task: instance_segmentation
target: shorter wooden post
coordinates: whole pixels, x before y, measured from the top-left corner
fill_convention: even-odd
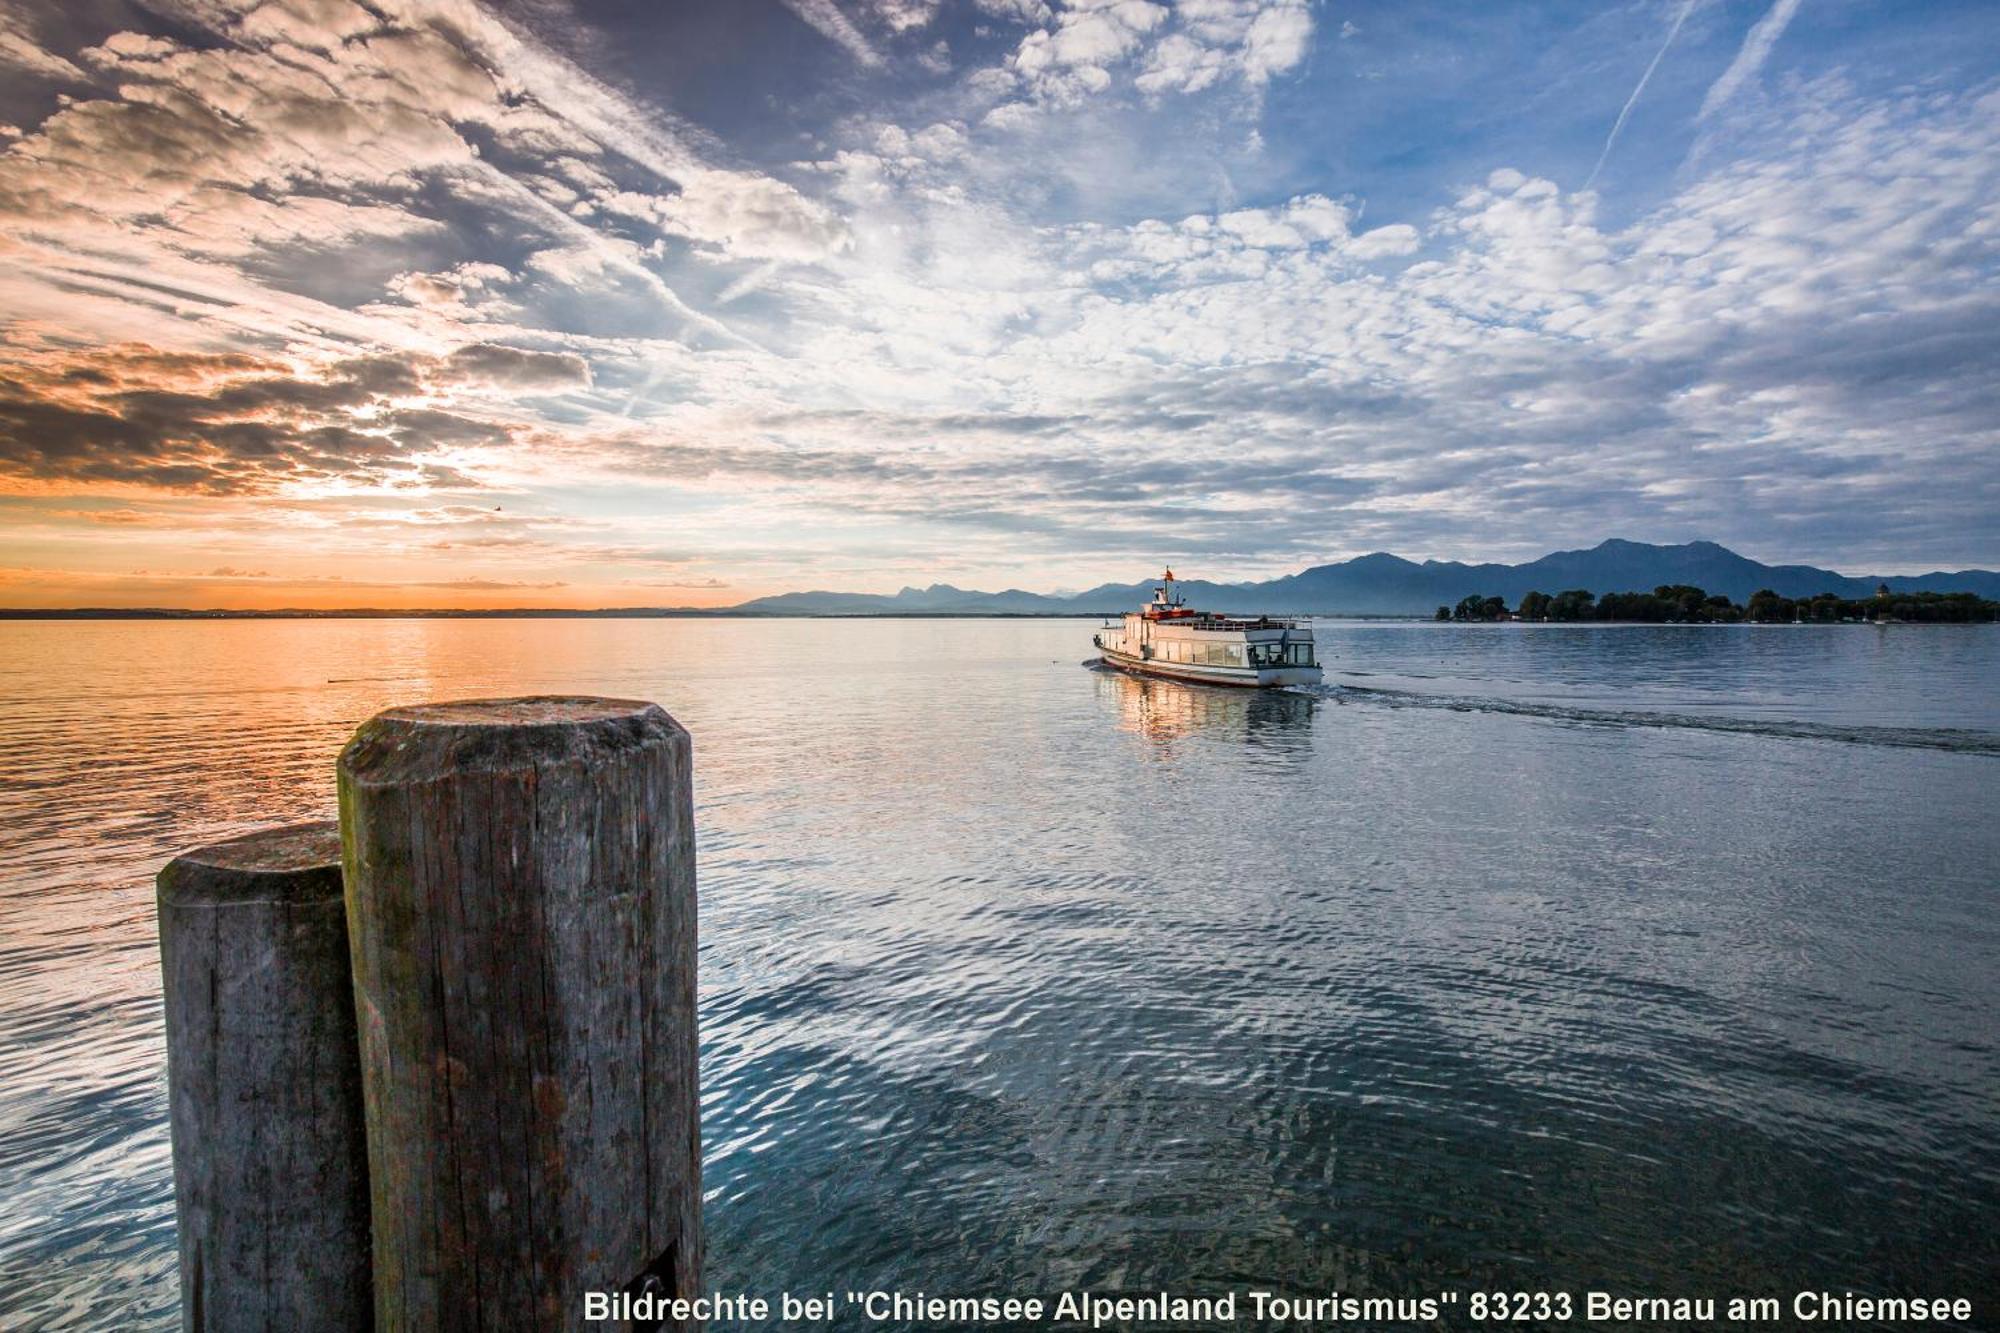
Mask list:
[[[337,824],[322,822],[267,830],[186,853],[163,868],[157,879],[184,1329],[191,1333],[276,1329],[348,1333],[372,1327],[369,1213],[360,1075]]]

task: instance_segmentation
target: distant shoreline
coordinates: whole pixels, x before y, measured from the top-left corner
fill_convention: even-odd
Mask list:
[[[1176,581],[1193,604],[1221,614],[1305,614],[1378,621],[1423,620],[1435,604],[1459,601],[1469,590],[1513,602],[1537,588],[1577,590],[1607,587],[1705,589],[1745,603],[1760,591],[1797,602],[1832,597],[1859,603],[1885,587],[1899,598],[1965,593],[2000,601],[2000,571],[1981,570],[1859,577],[1804,565],[1768,566],[1708,541],[1662,546],[1613,538],[1587,550],[1558,551],[1520,565],[1428,560],[1420,564],[1381,551],[1257,582],[1218,584],[1197,580]],[[349,606],[323,610],[293,607],[254,609],[80,606],[0,609],[0,620],[365,619],[639,619],[643,618],[874,619],[1073,619],[1121,615],[1150,601],[1158,579],[1126,584],[1108,583],[1069,593],[1033,593],[1015,587],[989,593],[940,583],[888,593],[788,591],[722,607],[636,605],[596,607],[393,608]],[[1335,606],[1360,601],[1368,611],[1279,611],[1304,605]],[[506,592],[505,586],[475,585],[450,590]],[[583,588],[568,588],[565,595],[591,595]],[[331,595],[365,590],[328,588]],[[293,594],[273,586],[272,597]],[[189,596],[215,589],[190,587]]]
[[[966,611],[960,612],[787,612],[681,609],[551,610],[529,609],[470,610],[432,609],[281,610],[65,609],[0,609],[0,621],[194,621],[275,620],[670,619],[773,621],[800,620],[868,621],[881,620],[1098,620],[1123,614],[1121,610],[1041,612]],[[1411,613],[1270,612],[1276,614],[1332,619],[1395,622],[1429,622],[1430,616]]]
[[[0,620],[135,620],[158,621],[191,620],[346,620],[369,619],[602,619],[881,620],[986,619],[1057,620],[1096,619],[1119,612],[1107,611],[1019,612],[783,612],[662,608],[574,609],[503,608],[499,609],[299,609],[253,610],[142,608],[76,608],[34,609],[0,608]],[[1378,615],[1354,618],[1397,620],[1422,618],[1408,615]]]
[[[552,609],[512,608],[492,610],[434,609],[245,610],[145,608],[141,609],[95,608],[24,609],[0,608],[0,621],[149,621],[440,620],[621,620],[670,619],[770,621],[811,620],[860,621],[909,620],[1095,620],[1122,615],[1121,610],[1044,612],[785,612],[685,609]],[[1267,614],[1331,620],[1452,625],[1565,625],[1573,627],[1620,626],[1723,628],[1752,624],[1762,628],[1799,624],[1979,624],[1992,622],[1843,621],[1821,622],[1668,622],[1624,619],[1561,621],[1514,618],[1504,622],[1436,621],[1433,615],[1414,613],[1355,613],[1328,611],[1274,611]]]

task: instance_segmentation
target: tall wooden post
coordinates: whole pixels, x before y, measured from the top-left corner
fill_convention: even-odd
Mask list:
[[[392,708],[365,724],[339,757],[339,788],[369,1147],[379,1329],[582,1329],[590,1292],[697,1295],[702,1254],[696,1057],[696,910],[689,735],[655,704],[551,696]]]
[[[371,1327],[369,1218],[359,1068],[337,826],[324,822],[268,830],[186,853],[161,870],[157,881],[184,1327],[191,1333],[276,1329],[346,1333]]]

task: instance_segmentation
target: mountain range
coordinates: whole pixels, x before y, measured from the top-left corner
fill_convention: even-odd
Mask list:
[[[1643,591],[1670,584],[1690,585],[1743,602],[1765,587],[1789,598],[1832,592],[1845,597],[1867,597],[1882,583],[1894,591],[1968,592],[2000,600],[2000,573],[1986,570],[1940,571],[1910,576],[1850,576],[1806,565],[1765,565],[1710,541],[1661,546],[1612,538],[1588,550],[1558,551],[1523,564],[1412,561],[1387,553],[1374,553],[1260,582],[1218,583],[1189,578],[1178,585],[1191,606],[1219,612],[1422,615],[1472,594],[1503,597],[1512,606],[1525,592],[1584,588],[1596,593]],[[756,599],[729,609],[738,614],[799,615],[1099,614],[1122,612],[1149,600],[1156,578],[1133,583],[1108,583],[1070,596],[1045,595],[1014,589],[988,593],[938,584],[886,594],[795,592]]]

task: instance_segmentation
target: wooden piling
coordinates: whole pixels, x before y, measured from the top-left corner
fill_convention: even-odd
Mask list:
[[[696,909],[689,735],[652,703],[550,696],[392,708],[363,725],[339,758],[340,805],[370,1158],[377,1322],[379,1329],[582,1329],[590,1292],[695,1296],[702,1258],[695,1023]]]
[[[360,1079],[337,826],[323,822],[267,830],[177,856],[157,877],[184,1330],[194,1333],[276,1329],[346,1333],[371,1327],[370,1242]]]

